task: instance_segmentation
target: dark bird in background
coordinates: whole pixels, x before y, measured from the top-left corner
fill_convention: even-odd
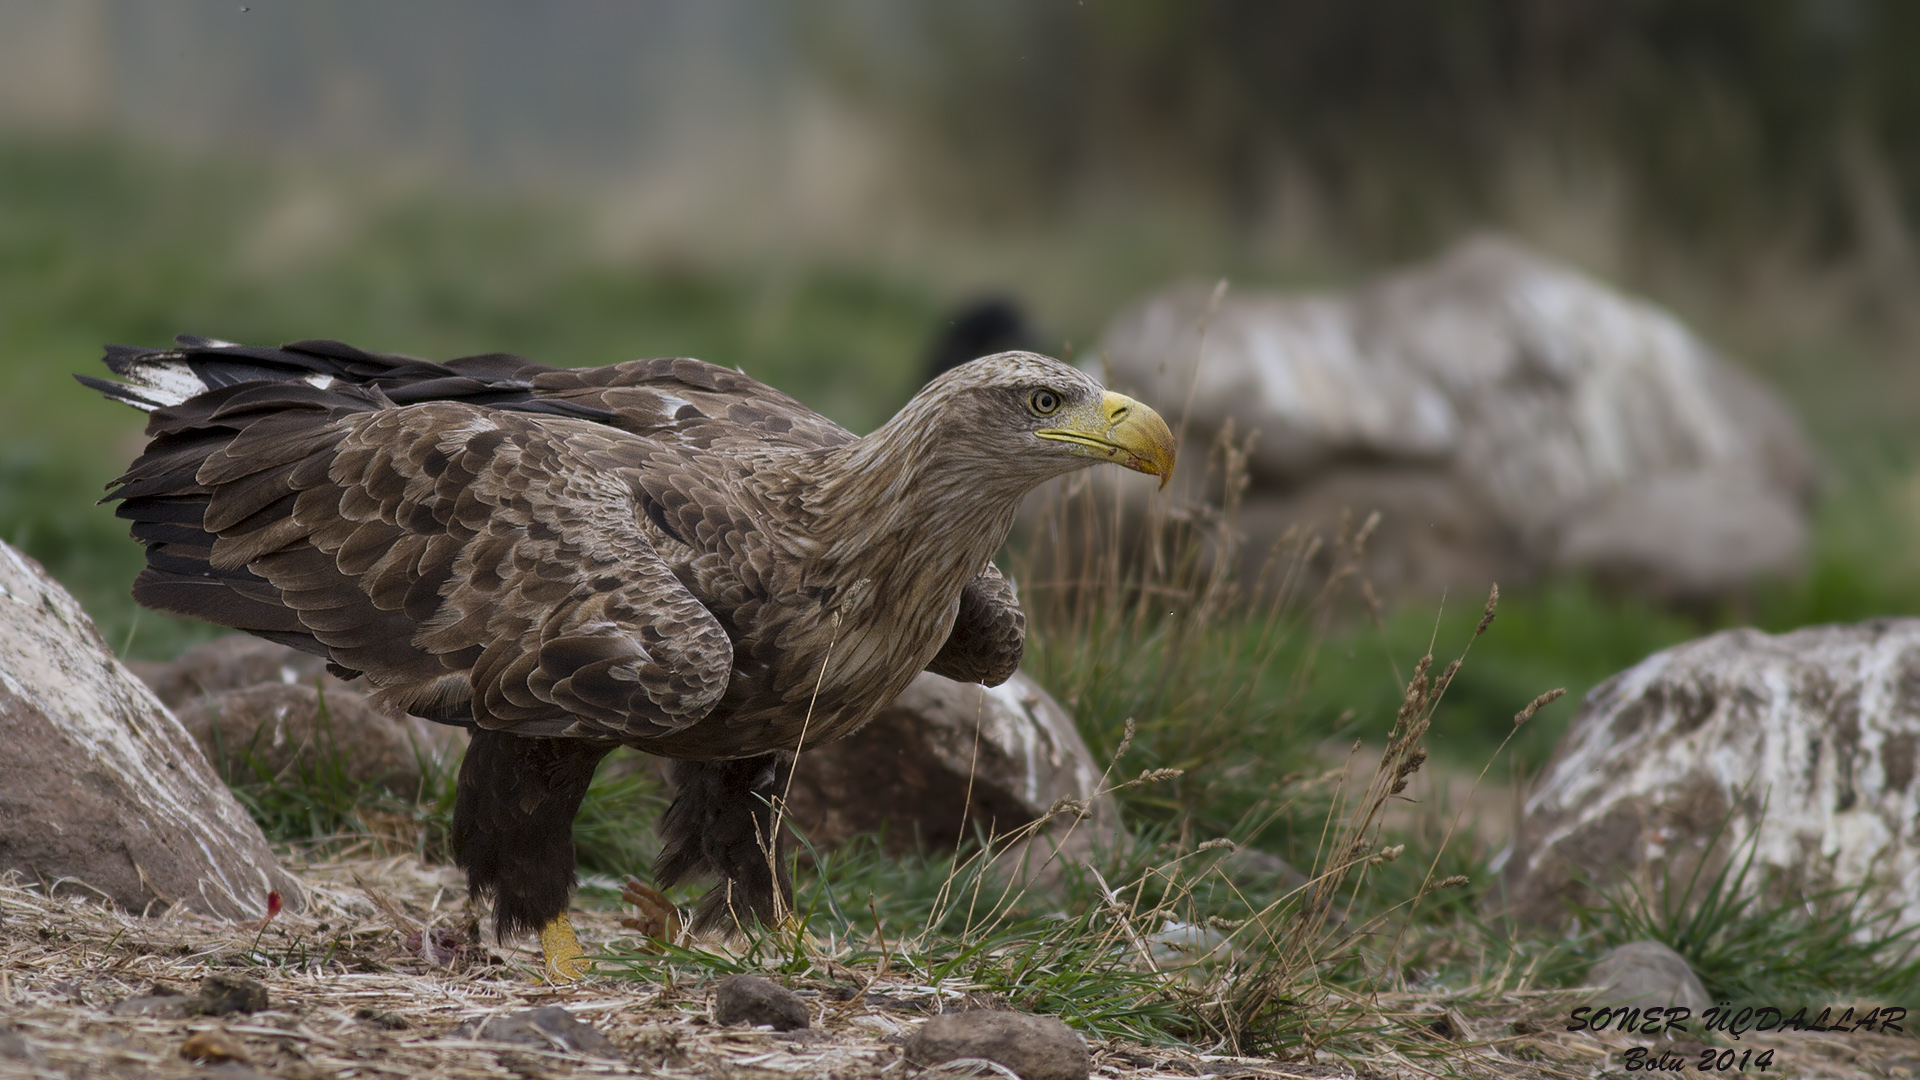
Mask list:
[[[169,350],[109,346],[105,364],[125,382],[80,381],[149,414],[147,448],[109,492],[148,554],[133,594],[144,605],[233,627],[325,657],[342,677],[365,675],[380,700],[418,716],[472,730],[458,780],[453,842],[474,894],[491,900],[500,934],[538,930],[551,979],[575,978],[586,967],[566,914],[575,879],[571,825],[598,762],[620,744],[677,760],[655,875],[664,887],[696,873],[718,880],[695,912],[695,929],[783,918],[792,898],[775,810],[797,751],[853,732],[922,670],[993,685],[1011,676],[1021,660],[1024,620],[1012,589],[988,560],[1006,538],[1021,496],[1045,480],[1104,460],[1166,478],[1174,462],[1173,436],[1157,413],[1051,358],[1013,351],[966,363],[935,379],[879,430],[860,439],[800,403],[733,370],[681,357],[566,370],[499,353],[435,363],[317,340],[261,349],[184,336]]]
[[[1018,303],[1009,296],[989,295],[974,299],[953,311],[930,345],[926,359],[926,379],[930,380],[971,360],[1004,352],[1036,350],[1040,344],[1039,335]]]

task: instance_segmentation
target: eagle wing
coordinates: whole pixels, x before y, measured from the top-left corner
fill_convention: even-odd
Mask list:
[[[1023,656],[1025,618],[1011,583],[990,563],[983,572],[972,579],[962,591],[954,626],[945,644],[929,664],[926,670],[959,681],[998,686],[1017,672]]]
[[[499,555],[503,536],[481,530],[476,513],[500,514],[499,530],[529,529],[574,507],[569,520],[585,522],[587,509],[613,497],[599,478],[541,470],[580,470],[581,455],[605,457],[620,431],[641,437],[614,456],[636,472],[632,493],[647,518],[671,535],[692,537],[709,511],[679,473],[703,455],[760,447],[823,448],[851,441],[853,434],[803,404],[736,371],[688,358],[643,359],[596,368],[555,368],[509,354],[484,354],[438,363],[316,339],[268,349],[182,336],[174,350],[109,347],[106,364],[128,384],[80,377],[109,396],[154,414],[153,443],[116,492],[150,554],[135,594],[143,603],[233,626],[323,655],[381,681],[405,679],[421,685],[414,694],[386,693],[419,715],[462,720],[472,700],[475,721],[513,724],[527,733],[556,726],[569,706],[518,686],[533,671],[548,695],[574,696],[596,678],[621,682],[593,692],[635,691],[612,656],[582,663],[594,671],[560,681],[527,654],[508,659],[503,641],[525,637],[477,613],[512,597],[458,581],[474,563],[418,563],[404,575],[412,607],[382,607],[371,598],[307,612],[289,606],[284,589],[230,555],[304,528],[289,516],[244,548],[234,539],[221,566],[209,562],[213,542],[194,519],[212,492],[187,467],[207,457],[207,439],[229,438],[226,490],[254,490],[253,503],[227,494],[224,505],[253,506],[293,476],[290,463],[262,464],[318,437],[313,411],[343,411],[326,397],[353,388],[381,399],[351,406],[383,418],[353,421],[359,438],[397,440],[382,447],[356,443],[354,461],[368,461],[359,485],[384,482],[379,521],[357,521],[347,567],[359,567],[375,537],[396,528],[439,559],[462,532],[474,533],[458,551]],[[524,539],[507,567],[535,557],[570,560],[600,544],[644,565],[626,569],[633,592],[594,603],[642,603],[615,622],[640,626],[650,609],[704,658],[687,657],[681,679],[651,686],[661,697],[626,703],[669,727],[697,720],[724,688],[727,666],[717,661],[710,615],[665,566],[624,519],[614,534]],[[1011,587],[990,564],[963,590],[950,638],[928,668],[947,677],[996,685],[1018,669],[1025,621]],[[548,505],[464,503],[428,473],[449,468],[431,432],[472,430],[489,417],[511,434],[497,444],[489,434],[461,458],[479,472],[479,452],[517,454],[515,471],[491,479],[551,497]],[[313,542],[292,540],[271,565],[288,576],[292,565],[328,553]],[[319,514],[327,498],[318,487],[276,491]],[[266,421],[291,395],[301,398],[307,419]],[[392,603],[397,562],[382,562],[380,603]],[[340,505],[366,512],[372,494],[345,494]],[[228,530],[261,531],[267,523],[220,519]],[[259,459],[245,462],[233,450],[244,442]],[[552,663],[580,645],[565,637]],[[370,618],[358,631],[348,625],[350,612]],[[406,534],[400,516],[426,530]],[[399,645],[430,629],[410,650]],[[485,623],[485,641],[467,638]],[[314,480],[317,461],[299,475]],[[431,492],[428,504],[405,501]],[[607,722],[589,709],[576,714]]]
[[[396,407],[376,389],[244,382],[154,413],[153,443],[114,492],[150,547],[149,565],[134,588],[142,603],[258,632],[321,652],[341,667],[366,673],[383,697],[416,714],[529,734],[643,738],[686,727],[708,713],[724,691],[732,664],[732,646],[717,619],[679,582],[640,530],[630,481],[621,472],[639,439],[597,423],[444,401]],[[203,441],[224,432],[227,444],[206,454]]]
[[[734,371],[686,358],[662,358],[580,369],[550,369],[532,377],[531,384],[541,399],[610,412],[610,423],[660,442],[696,452],[754,442],[804,449],[832,446],[852,440],[853,434],[799,402]],[[990,562],[962,591],[951,635],[926,670],[960,681],[997,686],[1017,672],[1023,656],[1025,617],[1012,586]],[[676,539],[692,535],[705,513],[683,484],[671,483],[668,469],[647,474],[643,504],[657,525]],[[739,529],[714,529],[720,535],[738,535]]]

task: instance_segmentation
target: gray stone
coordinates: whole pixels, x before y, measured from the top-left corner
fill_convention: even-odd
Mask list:
[[[258,919],[266,914],[269,891],[278,891],[287,906],[297,911],[305,902],[299,881],[281,868],[257,826],[220,781],[185,729],[141,682],[118,662],[76,602],[33,561],[0,543],[0,739],[9,751],[0,757],[0,871],[13,870],[58,891],[105,898],[135,912],[176,904],[221,917]]]
[[[1746,629],[1722,632],[1661,652],[1591,690],[1524,802],[1516,839],[1497,860],[1514,913],[1525,921],[1553,925],[1566,920],[1569,902],[1591,904],[1599,900],[1582,881],[1615,890],[1631,882],[1688,881],[1698,867],[1711,876],[1752,847],[1754,861],[1744,888],[1767,886],[1776,897],[1868,886],[1860,912],[1893,914],[1893,927],[1920,926],[1920,753],[1920,619],[1884,619],[1853,625],[1817,626],[1777,636]],[[1725,833],[1715,848],[1707,845],[1724,821]]]
[[[419,791],[426,748],[417,748],[404,724],[373,708],[362,695],[340,688],[323,693],[311,685],[270,683],[239,689],[224,690],[188,700],[176,710],[179,719],[222,773],[237,783],[263,776],[296,777],[328,773],[337,768],[347,781],[357,785],[381,785],[394,794],[411,798]]]
[[[856,734],[801,753],[788,800],[790,815],[817,848],[830,849],[855,834],[884,831],[890,848],[896,851],[922,844],[934,850],[949,850],[975,826],[1002,835],[1043,817],[1062,798],[1086,800],[1091,819],[1078,823],[1069,842],[1077,849],[1102,829],[1113,828],[1118,816],[1112,797],[1098,795],[1100,772],[1068,712],[1024,672],[990,689],[922,672],[897,699]],[[1065,836],[1071,816],[1059,819],[1054,836]]]
[[[980,1059],[1003,1065],[1025,1080],[1088,1080],[1091,1062],[1084,1038],[1056,1019],[1009,1011],[978,1010],[938,1015],[926,1021],[906,1042],[904,1049],[907,1062],[925,1068],[963,1059]]]
[[[473,1019],[455,1029],[456,1036],[478,1040],[500,1042],[606,1057],[618,1057],[618,1052],[611,1040],[591,1026],[579,1021],[562,1007],[548,1006],[520,1012]]]
[[[408,716],[370,700],[364,679],[342,680],[327,672],[323,659],[249,634],[235,632],[195,647],[170,662],[129,665],[188,725],[211,758],[215,755],[207,713],[215,709],[255,718],[255,724],[220,724],[222,744],[231,752],[234,733],[249,737],[260,722],[283,708],[298,716],[312,716],[321,697],[357,733],[363,729],[371,740],[368,762],[356,766],[356,777],[387,768],[390,786],[409,796],[417,785],[419,756],[449,768],[466,746],[464,730]],[[274,761],[285,765],[286,731],[275,731],[282,741],[272,744]],[[248,691],[247,697],[227,698],[225,694]]]
[[[1514,585],[1547,571],[1577,568],[1666,600],[1713,597],[1802,569],[1808,539],[1807,504],[1816,478],[1811,449],[1789,409],[1757,379],[1721,357],[1667,312],[1509,242],[1481,238],[1345,294],[1312,296],[1229,291],[1216,304],[1210,284],[1168,287],[1115,318],[1084,363],[1124,392],[1190,409],[1173,491],[1177,503],[1225,505],[1218,472],[1201,451],[1230,428],[1237,442],[1252,433],[1239,519],[1248,581],[1288,526],[1307,526],[1330,534],[1341,516],[1382,512],[1368,571],[1377,588],[1405,594]]]
[[[1586,984],[1601,989],[1595,1000],[1597,1007],[1629,1007],[1636,1008],[1684,1006],[1698,1017],[1714,1004],[1704,986],[1683,957],[1662,942],[1641,940],[1614,947],[1593,964],[1585,979]]]
[[[328,674],[323,659],[246,633],[228,634],[195,647],[166,664],[143,663],[134,669],[168,707],[176,709],[201,696],[265,685],[323,684],[327,692],[348,689],[348,684]]]
[[[791,991],[767,979],[748,975],[732,975],[720,981],[715,992],[715,1020],[724,1025],[744,1024],[772,1026],[776,1031],[791,1031],[810,1028],[809,1012],[804,1002]]]
[[[237,976],[214,974],[206,977],[188,1006],[189,1011],[197,1015],[220,1016],[237,1012],[250,1013],[266,1010],[269,1006],[269,996],[266,987],[257,981]]]

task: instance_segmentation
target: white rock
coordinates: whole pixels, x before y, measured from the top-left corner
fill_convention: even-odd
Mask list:
[[[1096,828],[1111,827],[1118,817],[1111,796],[1098,796],[1101,773],[1067,711],[1023,671],[998,687],[988,688],[922,672],[897,699],[857,733],[800,754],[789,799],[794,817],[816,846],[830,847],[857,833],[884,830],[893,846],[920,844],[951,851],[965,830],[981,827],[1002,835],[1041,817],[1061,798],[1087,800],[1093,818],[1075,828],[1076,839],[1091,839]]]
[[[1719,595],[1761,576],[1790,574],[1800,567],[1808,538],[1804,507],[1814,479],[1810,452],[1790,412],[1759,382],[1722,358],[1663,310],[1509,243],[1480,239],[1347,295],[1296,297],[1229,291],[1209,318],[1212,289],[1181,285],[1156,294],[1114,320],[1084,365],[1187,425],[1177,489],[1187,499],[1219,499],[1201,477],[1207,443],[1230,422],[1237,435],[1256,432],[1248,462],[1247,525],[1256,559],[1290,522],[1310,521],[1326,527],[1340,510],[1384,512],[1378,548],[1400,564],[1379,583],[1417,590],[1518,582],[1546,568],[1596,570],[1637,589],[1665,596]]]
[[[304,903],[298,881],[280,867],[255,823],[222,785],[188,733],[149,690],[114,657],[78,604],[36,563],[0,542],[0,735],[8,750],[0,759],[0,871],[14,871],[52,888],[105,897],[135,912],[177,903],[200,912],[236,918],[262,918],[272,889],[292,908]]]
[[[1755,843],[1751,888],[1769,871],[1776,872],[1776,887],[1810,893],[1874,882],[1865,910],[1895,911],[1898,926],[1920,925],[1920,783],[1916,783],[1916,750],[1920,748],[1920,619],[1893,619],[1805,629],[1776,637],[1749,629],[1723,632],[1657,654],[1591,691],[1526,801],[1517,840],[1502,857],[1515,913],[1531,921],[1558,922],[1567,898],[1590,900],[1577,877],[1618,888],[1632,875],[1685,883],[1721,820],[1729,823],[1708,872]]]

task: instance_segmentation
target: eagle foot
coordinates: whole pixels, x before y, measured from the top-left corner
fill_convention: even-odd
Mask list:
[[[568,915],[564,912],[540,928],[539,935],[544,961],[543,974],[548,983],[573,983],[589,973],[592,965],[582,950]]]
[[[630,876],[623,887],[621,896],[624,901],[637,909],[638,915],[619,918],[619,924],[648,938],[650,943],[641,947],[644,952],[664,952],[662,945],[677,942],[683,927],[677,910],[668,897]]]

